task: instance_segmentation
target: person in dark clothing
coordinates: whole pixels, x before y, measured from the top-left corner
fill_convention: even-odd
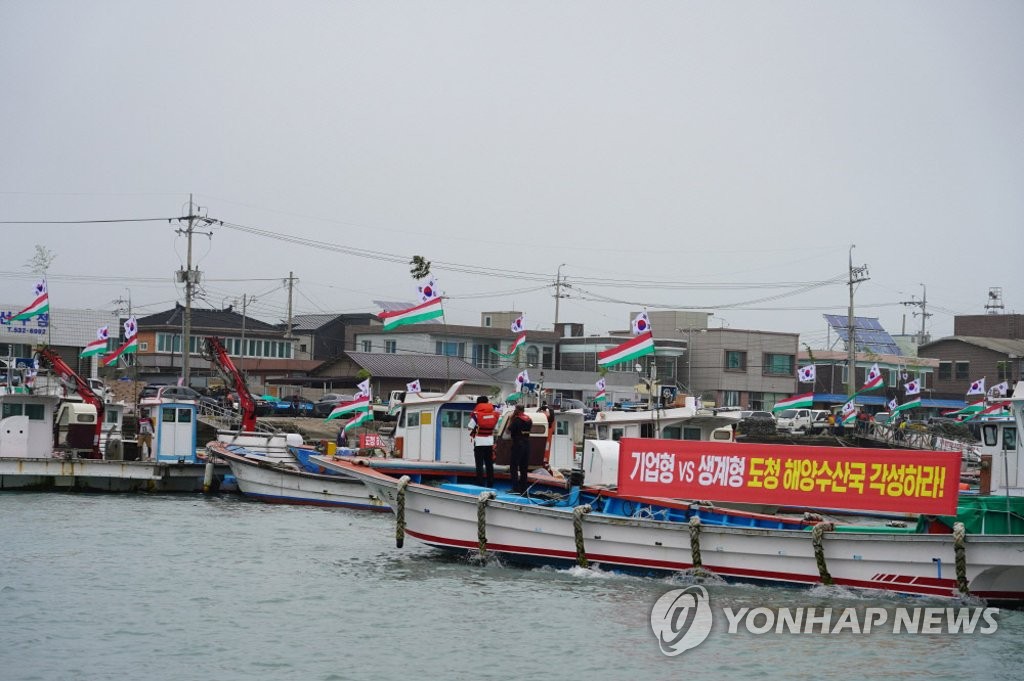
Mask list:
[[[511,452],[510,465],[510,475],[514,492],[524,493],[528,486],[529,440],[532,427],[532,419],[526,414],[523,405],[516,405],[515,409],[510,421]]]
[[[486,396],[478,396],[469,424],[470,434],[474,447],[474,455],[476,467],[476,477],[477,485],[493,487],[494,481],[494,430],[497,424],[498,418],[494,405],[490,404]],[[486,470],[486,479],[484,476]]]

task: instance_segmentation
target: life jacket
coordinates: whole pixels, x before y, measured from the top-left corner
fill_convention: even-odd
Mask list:
[[[496,428],[499,419],[499,415],[495,410],[493,405],[489,403],[483,403],[475,407],[473,411],[473,417],[477,424],[476,432],[477,436],[484,437],[491,436]]]

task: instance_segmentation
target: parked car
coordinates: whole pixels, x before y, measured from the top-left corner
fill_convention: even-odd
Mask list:
[[[770,412],[764,411],[747,411],[745,410],[740,412],[740,421],[743,422],[757,421],[770,422],[775,423],[775,418]]]
[[[198,403],[201,408],[205,406],[219,406],[216,399],[201,393],[191,387],[166,384],[148,384],[142,390],[139,395],[139,400],[156,398],[161,399],[174,399],[194,401]]]
[[[340,402],[350,401],[355,398],[351,395],[335,393],[327,393],[320,398],[313,406],[312,415],[315,417],[326,418]]]
[[[267,416],[273,414],[273,407],[271,403],[261,396],[253,394],[252,396],[255,404],[255,416]],[[224,406],[235,411],[239,411],[240,407],[237,392],[229,392],[224,399]]]
[[[273,405],[274,413],[279,415],[283,414],[297,416],[312,416],[313,412],[314,402],[300,395],[290,395],[278,399]]]

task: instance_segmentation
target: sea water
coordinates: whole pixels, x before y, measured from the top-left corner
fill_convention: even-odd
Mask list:
[[[392,514],[260,504],[231,496],[168,495],[162,496],[3,492],[0,496],[0,679],[6,681],[100,679],[163,680],[524,679],[965,679],[1020,679],[1024,665],[1024,612],[1002,611],[992,634],[820,633],[727,633],[722,608],[886,608],[948,605],[943,601],[867,595],[832,588],[802,589],[705,583],[716,621],[702,644],[675,656],[664,655],[651,628],[651,608],[664,593],[689,585],[686,579],[625,576],[597,569],[523,568],[457,558],[407,538],[405,548],[396,549]]]

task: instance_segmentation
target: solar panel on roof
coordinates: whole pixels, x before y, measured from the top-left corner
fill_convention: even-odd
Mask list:
[[[880,354],[903,355],[901,350],[889,333],[885,331],[877,318],[854,317],[854,336],[857,351],[869,351]],[[844,343],[849,344],[849,321],[847,316],[825,314],[823,315],[830,326]]]

